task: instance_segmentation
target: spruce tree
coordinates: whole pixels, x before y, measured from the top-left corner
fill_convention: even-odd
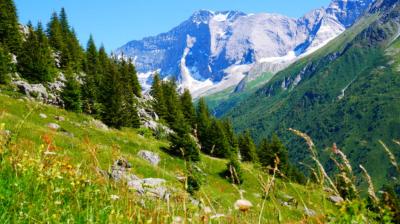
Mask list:
[[[267,139],[263,139],[260,144],[258,148],[258,154],[259,162],[260,162],[262,166],[267,167],[274,168],[275,162],[275,155],[271,150],[269,141]]]
[[[206,138],[205,138],[201,144],[202,144],[202,151],[212,156],[223,158],[227,158],[231,152],[231,148],[228,140],[224,132],[224,130],[223,126],[220,121],[216,119],[212,119],[211,124],[208,130]]]
[[[133,88],[132,75],[130,69],[130,65],[124,60],[122,60],[119,65],[120,69],[119,71],[121,76],[120,85],[124,91],[122,91],[123,96],[122,112],[121,116],[123,117],[123,125],[127,127],[131,127],[138,128],[140,127],[140,121],[136,107],[137,107],[137,104],[136,99],[134,96]]]
[[[11,79],[10,74],[11,73],[13,69],[13,65],[11,61],[11,57],[9,52],[0,45],[0,84],[7,84],[9,83]]]
[[[128,65],[129,81],[131,83],[131,87],[132,91],[137,97],[141,97],[141,93],[142,89],[139,82],[136,70],[131,59],[128,60]]]
[[[224,132],[230,145],[233,154],[234,152],[237,156],[239,151],[238,147],[238,141],[237,137],[234,132],[232,123],[230,120],[226,119],[222,121],[222,124],[224,128]]]
[[[300,178],[300,174],[294,173],[298,171],[292,169],[291,171],[288,158],[288,154],[287,150],[278,137],[274,134],[270,142],[268,140],[264,139],[262,141],[259,147],[258,152],[258,156],[261,164],[265,167],[275,168],[276,165],[282,174],[288,174],[293,171],[293,175],[294,174]]]
[[[288,152],[286,148],[283,144],[279,138],[275,133],[272,137],[270,145],[270,148],[274,155],[276,155],[279,159],[279,163],[278,167],[281,172],[285,174],[287,173],[289,166]]]
[[[211,123],[211,121],[209,111],[204,99],[205,98],[200,98],[200,99],[198,103],[196,116],[197,136],[200,142],[202,149],[202,151],[206,152],[210,150],[207,149],[208,146],[206,146],[208,141],[208,131],[210,127]]]
[[[65,46],[61,24],[58,17],[57,13],[54,12],[51,17],[50,21],[47,26],[47,33],[49,40],[50,45],[60,54],[62,54],[65,47]]]
[[[123,127],[124,123],[123,119],[124,119],[121,115],[123,112],[123,95],[122,91],[124,91],[121,86],[121,81],[120,74],[118,70],[118,65],[113,61],[109,64],[109,68],[104,78],[106,83],[108,83],[108,87],[102,91],[108,97],[104,98],[107,100],[104,103],[104,109],[102,119],[107,125],[117,128]]]
[[[176,81],[173,79],[165,82],[161,85],[162,89],[163,96],[166,108],[168,113],[166,114],[165,119],[169,126],[173,128],[173,126],[179,125],[179,122],[185,121],[179,116],[183,116],[180,102],[179,97],[177,92],[177,88]]]
[[[20,49],[22,41],[22,36],[20,32],[17,13],[15,5],[13,0],[0,0],[0,44],[2,44],[3,48],[8,48],[9,51],[14,54],[17,54]]]
[[[76,77],[71,68],[68,68],[65,73],[66,81],[65,86],[61,95],[63,101],[65,106],[65,109],[76,112],[81,112],[82,110],[81,91],[79,82],[78,82]]]
[[[165,119],[167,113],[167,109],[165,103],[164,95],[162,87],[162,82],[158,74],[155,74],[153,79],[153,83],[151,88],[150,93],[154,99],[153,107],[158,116],[162,119]]]
[[[31,25],[28,26],[29,32],[27,39],[24,43],[20,54],[18,54],[18,69],[22,76],[32,82],[37,82],[39,83],[52,81],[56,75],[56,71],[54,58],[47,38],[44,32],[41,24],[39,23],[36,32]]]
[[[196,118],[196,114],[194,106],[193,107],[192,97],[189,90],[187,89],[185,89],[183,94],[181,95],[180,99],[182,107],[182,111],[186,120],[190,125],[191,123],[192,128],[195,128]]]
[[[60,25],[61,23],[62,32],[65,34],[69,33],[70,29],[70,26],[68,21],[67,14],[65,8],[62,8],[60,12]]]
[[[82,85],[83,107],[84,112],[95,115],[100,113],[100,109],[97,101],[98,95],[98,88],[99,84],[98,73],[98,54],[97,49],[92,36],[90,36],[87,46],[85,65],[85,69],[84,84]]]
[[[108,96],[104,94],[103,94],[106,90],[108,88],[109,82],[108,84],[105,78],[106,77],[109,70],[110,58],[109,58],[103,45],[99,48],[98,57],[98,62],[99,66],[98,67],[99,81],[98,88],[100,93],[103,93],[98,95],[97,99],[100,103],[104,104],[104,103],[107,99]]]
[[[64,37],[64,41],[68,47],[64,50],[64,54],[65,56],[62,62],[63,62],[64,67],[70,66],[69,67],[73,68],[74,71],[80,71],[82,68],[82,61],[84,58],[84,52],[76,36],[74,29],[73,29],[66,35],[68,36]]]
[[[250,135],[250,133],[249,131],[245,131],[239,138],[239,146],[240,154],[242,158],[242,161],[256,162],[258,160],[257,155],[256,147]]]

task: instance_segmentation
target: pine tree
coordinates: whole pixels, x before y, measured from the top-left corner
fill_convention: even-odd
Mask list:
[[[189,90],[187,89],[185,89],[183,94],[181,95],[180,99],[182,107],[182,111],[186,120],[190,125],[191,123],[192,128],[195,128],[196,116],[195,108],[194,108],[192,100],[192,97]]]
[[[92,114],[99,114],[100,110],[97,99],[99,82],[98,75],[98,54],[97,49],[92,36],[91,35],[87,45],[85,65],[85,72],[86,74],[83,81],[84,81],[82,92],[83,100],[83,109],[85,113]]]
[[[236,154],[234,155],[238,155],[238,150],[239,152],[238,145],[238,141],[237,137],[234,132],[233,128],[232,123],[230,120],[226,119],[222,121],[222,124],[224,128],[224,132],[230,145],[233,154],[234,153]]]
[[[231,148],[227,138],[224,132],[224,130],[223,126],[220,121],[216,119],[212,119],[211,124],[208,130],[207,135],[205,139],[202,143],[202,151],[210,155],[223,158],[227,158],[231,152]]]
[[[202,151],[206,152],[210,150],[207,149],[208,134],[208,131],[210,127],[211,123],[211,120],[208,108],[205,102],[204,98],[200,98],[197,108],[196,116],[197,136],[199,140],[202,147]]]
[[[239,138],[239,149],[242,160],[245,161],[255,162],[258,160],[257,156],[256,147],[250,135],[250,132],[248,131],[244,132]]]
[[[123,117],[121,117],[123,110],[123,95],[122,91],[124,91],[121,86],[121,80],[120,76],[116,62],[111,62],[109,66],[108,72],[104,78],[106,83],[108,83],[107,88],[103,90],[106,97],[105,96],[106,101],[104,103],[104,110],[103,114],[102,119],[107,125],[117,128],[121,128],[124,124]]]
[[[128,71],[130,80],[128,81],[131,83],[131,87],[132,91],[137,97],[141,97],[141,93],[142,89],[139,82],[136,70],[131,59],[129,59],[128,62]]]
[[[65,73],[66,81],[65,86],[61,95],[63,101],[65,106],[65,109],[76,112],[80,112],[82,111],[81,92],[80,85],[72,70],[73,69],[68,68]]]
[[[41,24],[39,23],[36,32],[30,24],[29,27],[29,33],[27,38],[23,45],[21,52],[18,56],[18,68],[23,77],[33,82],[39,82],[39,83],[52,81],[56,75],[55,62],[46,36],[43,31]]]
[[[11,57],[9,52],[0,45],[0,84],[8,84],[10,81],[10,74],[13,70],[13,65],[11,61]]]
[[[127,127],[131,127],[138,128],[140,127],[140,121],[136,107],[137,107],[137,103],[135,98],[134,95],[132,78],[132,74],[130,69],[130,65],[124,60],[123,59],[120,63],[120,69],[119,71],[121,76],[120,85],[124,90],[125,91],[122,91],[123,96],[122,113],[123,114],[119,115],[123,117],[123,125]]]
[[[158,74],[155,74],[153,79],[153,83],[151,88],[150,93],[153,96],[154,100],[153,107],[158,116],[162,119],[165,119],[167,113],[167,109],[165,103],[164,95],[162,87],[162,82]]]
[[[48,36],[50,45],[59,53],[61,54],[65,47],[65,46],[61,24],[58,17],[57,13],[54,12],[47,26],[47,31],[46,31]]]
[[[64,41],[68,47],[64,50],[64,55],[65,53],[66,57],[64,57],[63,63],[65,67],[67,66],[71,67],[74,71],[80,71],[82,68],[82,62],[84,58],[84,52],[76,36],[74,29],[72,29],[64,39]]]
[[[267,139],[263,139],[260,144],[258,150],[258,155],[259,161],[263,167],[269,167],[272,169],[274,168],[275,162],[275,155],[272,151],[270,147],[270,144]]]
[[[107,92],[106,91],[109,86],[109,83],[107,83],[106,78],[107,74],[109,70],[110,59],[107,54],[104,46],[103,45],[99,48],[98,57],[98,61],[99,67],[98,65],[99,83],[98,85],[99,91],[101,93]],[[97,96],[97,100],[101,103],[104,104],[104,103],[107,99],[108,96],[104,94],[100,94]]]
[[[170,148],[170,152],[174,155],[182,157],[186,160],[195,162],[200,161],[200,150],[197,145],[197,144],[192,136],[188,133],[178,133],[174,132],[170,137],[170,141],[171,143]]]
[[[289,164],[288,153],[286,148],[276,134],[275,133],[272,137],[270,145],[271,151],[279,158],[279,162],[278,167],[281,172],[285,174],[287,173]]]
[[[169,124],[170,127],[174,129],[174,126],[180,125],[179,123],[185,121],[179,116],[183,116],[180,102],[179,97],[177,92],[177,88],[176,81],[173,79],[163,83],[161,86],[164,100],[166,108],[168,112],[165,117],[165,121]]]
[[[281,173],[286,174],[284,175],[290,174],[290,172],[298,178],[301,178],[300,174],[296,173],[297,171],[290,168],[287,150],[278,137],[274,134],[270,142],[267,141],[269,140],[263,139],[259,147],[258,152],[258,156],[261,164],[265,167],[275,168],[277,166]]]
[[[17,13],[15,5],[13,0],[0,0],[0,44],[2,44],[3,48],[7,48],[12,53],[17,54],[20,49],[22,41],[22,36],[20,32]]]
[[[70,27],[67,16],[65,9],[66,8],[62,8],[60,12],[60,22],[62,30],[62,31],[66,37],[66,34],[68,34],[70,30]]]

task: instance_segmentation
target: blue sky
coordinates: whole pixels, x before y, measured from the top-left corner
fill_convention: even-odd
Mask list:
[[[65,7],[71,24],[75,29],[81,42],[85,45],[91,33],[98,44],[103,43],[109,51],[119,47],[131,40],[141,39],[144,37],[158,34],[167,31],[187,19],[195,11],[201,9],[207,9],[215,11],[236,10],[242,11],[248,13],[257,13],[262,12],[279,13],[296,18],[313,9],[328,5],[331,0],[15,0],[18,10],[19,18],[22,23],[27,23],[30,19],[34,24],[39,21],[47,23],[53,11],[59,11],[60,7]]]

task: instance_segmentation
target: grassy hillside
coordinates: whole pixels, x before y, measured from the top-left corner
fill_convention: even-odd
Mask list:
[[[289,127],[304,131],[314,139],[326,159],[325,164],[329,171],[333,168],[333,162],[327,160],[332,144],[336,142],[341,149],[348,155],[355,166],[363,164],[371,174],[376,184],[380,186],[392,178],[393,171],[378,141],[382,140],[392,147],[396,147],[391,140],[400,138],[400,79],[398,66],[399,58],[399,40],[393,41],[398,35],[398,14],[399,8],[398,4],[389,10],[372,14],[364,18],[353,27],[323,48],[308,57],[297,62],[278,74],[269,82],[255,93],[244,99],[235,107],[228,112],[226,116],[232,118],[236,130],[252,129],[254,137],[259,140],[276,132],[283,137],[290,151],[291,159],[296,162],[303,161],[307,158],[308,154],[301,145],[297,138],[287,131]],[[300,76],[302,80],[296,84],[295,79]],[[355,169],[358,174],[361,169]],[[400,155],[397,149],[396,156]]]
[[[195,197],[211,208],[210,214],[190,203],[183,184],[175,177],[185,172],[185,165],[183,160],[172,157],[162,151],[162,147],[168,146],[168,142],[154,139],[149,132],[143,129],[103,130],[90,125],[92,118],[85,115],[72,113],[53,107],[34,102],[15,96],[4,95],[4,90],[0,97],[0,204],[0,223],[13,223],[17,222],[36,223],[44,222],[49,223],[70,222],[77,223],[170,223],[179,216],[187,219],[189,223],[202,223],[201,220],[208,219],[215,223],[283,223],[304,221],[318,223],[325,218],[327,213],[336,211],[335,207],[326,200],[326,195],[315,185],[303,186],[280,180],[274,180],[252,165],[244,164],[244,184],[239,187],[232,185],[219,175],[226,167],[226,161],[202,155],[202,161],[198,165],[205,175],[202,187]],[[167,179],[167,186],[175,190],[169,202],[141,197],[128,189],[124,183],[117,183],[97,173],[97,167],[108,171],[114,160],[124,156],[132,165],[132,172],[141,178],[156,177]],[[157,168],[135,155],[141,148],[158,153],[162,160]],[[242,213],[234,209],[233,203],[240,198],[238,189],[244,190],[243,196],[253,203],[254,207],[247,213]],[[261,183],[274,183],[268,198],[262,198],[263,192]],[[280,204],[288,195],[292,196],[298,202],[298,206],[284,206]],[[48,128],[48,123],[58,123],[61,127],[58,132]],[[304,211],[305,207],[315,210],[317,214],[310,217],[306,216]],[[215,214],[223,214],[225,217],[210,219]],[[65,120],[57,121],[54,116],[63,116]],[[48,118],[42,118],[39,114],[45,114]],[[7,137],[9,130],[11,138]]]
[[[244,88],[242,90],[235,92],[236,87],[232,87],[220,92],[206,96],[205,99],[208,105],[210,110],[214,115],[218,117],[226,113],[230,109],[236,106],[240,102],[247,97],[253,94],[259,88],[266,83],[273,77],[273,73],[264,73],[258,77],[253,80],[243,80],[244,84]]]

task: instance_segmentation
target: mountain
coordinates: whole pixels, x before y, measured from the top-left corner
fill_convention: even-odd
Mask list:
[[[237,131],[251,129],[253,135],[258,141],[274,132],[283,137],[286,144],[289,148],[292,161],[299,162],[309,157],[305,144],[287,130],[293,128],[303,131],[310,135],[315,142],[321,154],[328,158],[331,146],[335,142],[349,157],[353,165],[364,164],[379,187],[391,179],[394,171],[385,154],[379,140],[383,140],[393,150],[398,159],[400,155],[397,144],[392,141],[400,139],[400,59],[400,4],[398,0],[383,0],[373,3],[366,16],[334,40],[321,49],[294,63],[284,70],[278,73],[265,85],[249,96],[241,100],[228,112],[224,116],[231,118]],[[334,164],[326,162],[326,167],[331,168]]]
[[[185,87],[190,89],[195,96],[208,94],[219,91],[238,84],[244,77],[250,74],[255,77],[265,72],[276,73],[298,59],[307,55],[322,47],[340,34],[354,23],[373,0],[334,0],[328,7],[315,10],[298,19],[291,18],[276,14],[247,14],[235,11],[215,12],[204,10],[197,11],[190,18],[168,32],[152,37],[145,38],[139,41],[131,41],[114,52],[118,55],[133,58],[137,69],[141,73],[141,80],[146,88],[151,81],[151,72],[158,71],[163,77],[174,76]]]

